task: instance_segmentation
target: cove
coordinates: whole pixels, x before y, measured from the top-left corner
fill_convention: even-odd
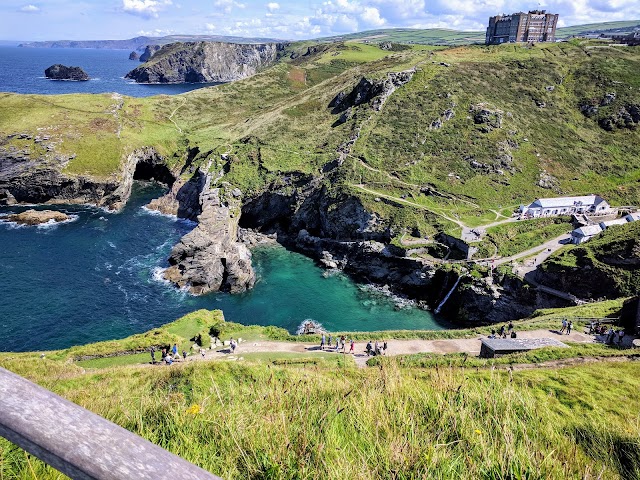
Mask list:
[[[87,206],[69,206],[45,207],[62,211],[73,216],[73,221],[55,226],[22,227],[0,222],[0,332],[0,351],[23,351],[57,349],[96,341],[120,338],[156,327],[197,309],[223,309],[226,320],[247,324],[282,326],[293,333],[306,318],[318,321],[329,331],[366,331],[400,329],[441,329],[447,326],[437,321],[431,313],[415,308],[398,308],[397,301],[352,281],[342,274],[331,274],[316,266],[312,260],[277,245],[260,247],[253,251],[253,259],[258,278],[255,289],[240,295],[219,293],[198,297],[179,291],[160,279],[159,271],[167,266],[166,259],[177,240],[194,227],[194,223],[148,212],[142,207],[164,192],[157,184],[136,182],[131,199],[121,213],[115,214]],[[0,215],[22,211],[30,207],[0,207]]]

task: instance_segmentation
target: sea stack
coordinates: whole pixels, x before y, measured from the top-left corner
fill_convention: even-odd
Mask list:
[[[139,56],[137,52],[133,51],[132,51],[129,56],[129,60],[131,60],[135,61],[139,59]]]
[[[45,70],[45,75],[47,79],[62,80],[85,81],[89,80],[89,76],[82,68],[78,67],[70,67],[59,64],[56,64],[51,66]]]

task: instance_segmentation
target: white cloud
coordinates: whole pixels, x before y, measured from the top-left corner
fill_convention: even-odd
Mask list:
[[[205,30],[209,32],[212,32],[216,30],[216,25],[215,25],[211,23],[206,23],[205,26]]]
[[[128,13],[146,18],[157,18],[160,11],[161,11],[167,6],[172,4],[172,0],[123,0],[123,10]]]
[[[30,4],[29,5],[25,5],[20,8],[19,11],[27,13],[35,13],[40,12],[40,8],[34,5]]]
[[[172,30],[156,29],[152,29],[154,30],[139,30],[136,34],[140,36],[159,37],[163,36],[172,35],[176,33],[176,32]]]
[[[213,5],[218,8],[222,10],[223,13],[228,14],[235,8],[243,9],[247,7],[245,4],[238,2],[234,0],[215,0]]]
[[[279,3],[273,2],[271,2],[267,4],[266,7],[269,12],[269,13],[273,13],[280,9],[280,7]]]

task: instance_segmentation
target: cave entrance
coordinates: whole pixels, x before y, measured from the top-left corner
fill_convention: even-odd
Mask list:
[[[171,188],[176,179],[167,166],[162,163],[160,163],[149,161],[141,161],[137,163],[133,178],[135,180],[152,180],[166,185]]]

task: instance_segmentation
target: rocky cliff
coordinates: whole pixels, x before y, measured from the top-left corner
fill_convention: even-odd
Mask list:
[[[221,198],[220,188],[208,189],[208,180],[200,197],[202,202],[202,212],[198,217],[198,226],[182,238],[172,251],[169,260],[170,266],[165,272],[165,278],[181,288],[186,288],[192,293],[198,295],[216,291],[228,291],[232,293],[239,293],[252,288],[255,282],[255,274],[251,262],[251,254],[248,248],[238,240],[239,200],[232,198]]]
[[[262,69],[274,63],[285,47],[281,44],[236,44],[213,42],[188,42],[165,45],[146,63],[128,73],[126,77],[141,83],[204,83],[227,82],[241,79],[253,75]]]

